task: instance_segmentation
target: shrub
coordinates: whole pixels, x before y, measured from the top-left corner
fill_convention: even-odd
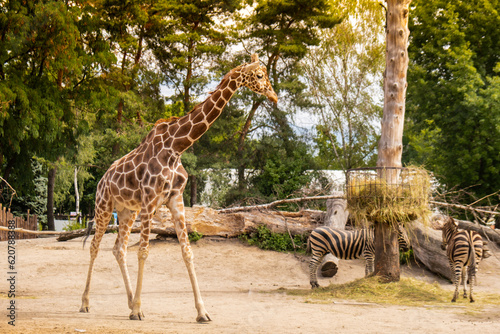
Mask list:
[[[190,233],[189,232],[188,237],[190,242],[196,242],[202,238],[203,236],[204,235],[195,231],[194,231]]]
[[[250,245],[254,245],[265,250],[272,250],[282,252],[294,251],[305,252],[307,241],[307,236],[303,235],[297,235],[293,236],[293,243],[289,235],[285,233],[274,233],[265,225],[258,226],[256,231],[249,234],[244,234],[239,237],[242,240],[246,242]],[[295,249],[293,244],[295,244]]]

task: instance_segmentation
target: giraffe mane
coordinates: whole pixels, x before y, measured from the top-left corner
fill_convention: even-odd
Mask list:
[[[224,75],[223,79],[220,82],[213,91],[210,91],[208,97],[202,102],[201,102],[193,107],[185,116],[189,115],[191,113],[196,110],[203,104],[211,97],[213,93],[220,89],[229,79],[230,75],[231,75],[235,72],[234,71],[247,65],[249,64],[243,64],[233,69]],[[169,123],[171,123],[176,121],[180,118],[176,116],[173,116],[166,119],[161,119],[157,120],[153,127],[155,127],[160,124]]]
[[[154,125],[154,127],[155,127],[160,124],[166,123],[170,123],[175,121],[180,118],[176,116],[172,116],[166,119],[163,118],[156,121]]]
[[[213,91],[210,91],[209,93],[209,97],[216,91],[222,87],[229,79],[230,75],[232,75],[234,71],[241,68],[247,64],[243,64],[245,65],[241,65],[236,68],[232,69],[232,70],[225,74],[223,78]]]

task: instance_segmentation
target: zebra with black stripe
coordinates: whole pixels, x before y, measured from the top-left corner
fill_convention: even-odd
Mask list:
[[[326,254],[330,253],[340,259],[356,259],[362,257],[366,260],[365,275],[368,275],[374,271],[374,254],[373,229],[364,229],[349,231],[340,230],[327,227],[319,227],[312,231],[309,237],[308,244],[310,248],[312,255],[309,266],[310,272],[310,283],[313,288],[319,287],[317,279],[317,269]]]
[[[474,231],[458,231],[458,224],[453,218],[449,217],[442,229],[442,249],[446,250],[454,280],[455,289],[452,302],[456,302],[459,292],[460,279],[462,280],[464,291],[463,297],[467,299],[467,275],[469,278],[469,284],[470,288],[469,297],[471,303],[474,302],[473,293],[473,287],[475,280],[478,265],[482,258],[483,254],[483,243],[481,235]]]
[[[367,276],[374,272],[374,236],[373,229],[362,229],[349,231],[341,230],[324,226],[315,229],[311,233],[308,240],[308,249],[313,254],[309,264],[310,276],[310,283],[313,288],[319,287],[317,279],[317,270],[323,259],[326,254],[330,253],[340,259],[353,259],[364,258],[366,262],[365,269],[365,275]],[[405,249],[409,249],[409,239],[405,230],[400,225],[398,233],[398,240],[400,248]]]

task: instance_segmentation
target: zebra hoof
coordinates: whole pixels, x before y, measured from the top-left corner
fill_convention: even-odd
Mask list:
[[[319,288],[319,284],[316,282],[310,282],[311,286],[312,289]]]

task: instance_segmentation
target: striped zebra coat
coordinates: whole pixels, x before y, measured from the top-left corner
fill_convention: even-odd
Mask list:
[[[464,291],[463,297],[467,299],[467,275],[469,278],[469,285],[470,289],[469,296],[470,302],[474,302],[473,293],[473,287],[475,280],[478,265],[482,258],[483,254],[483,243],[482,238],[476,231],[458,231],[458,223],[453,220],[450,216],[442,228],[442,249],[446,250],[455,284],[455,289],[452,302],[455,302],[459,293],[460,280],[462,280]]]
[[[331,228],[325,226],[314,229],[308,239],[308,249],[313,254],[309,264],[310,276],[310,283],[313,288],[319,287],[317,279],[317,270],[325,255],[329,253],[340,259],[353,259],[364,258],[366,262],[365,271],[366,276],[374,272],[374,238],[373,229],[364,229],[348,231]],[[409,239],[407,234],[404,229],[400,226],[398,236],[398,240],[400,248],[405,249],[409,249]]]
[[[317,269],[325,255],[329,253],[341,259],[355,259],[363,257],[366,262],[365,275],[368,275],[374,271],[374,253],[373,230],[369,229],[364,229],[349,231],[335,229],[328,227],[319,227],[311,232],[308,242],[308,248],[310,248],[312,255],[309,266],[310,274],[310,283],[313,288],[319,287],[317,279]]]

